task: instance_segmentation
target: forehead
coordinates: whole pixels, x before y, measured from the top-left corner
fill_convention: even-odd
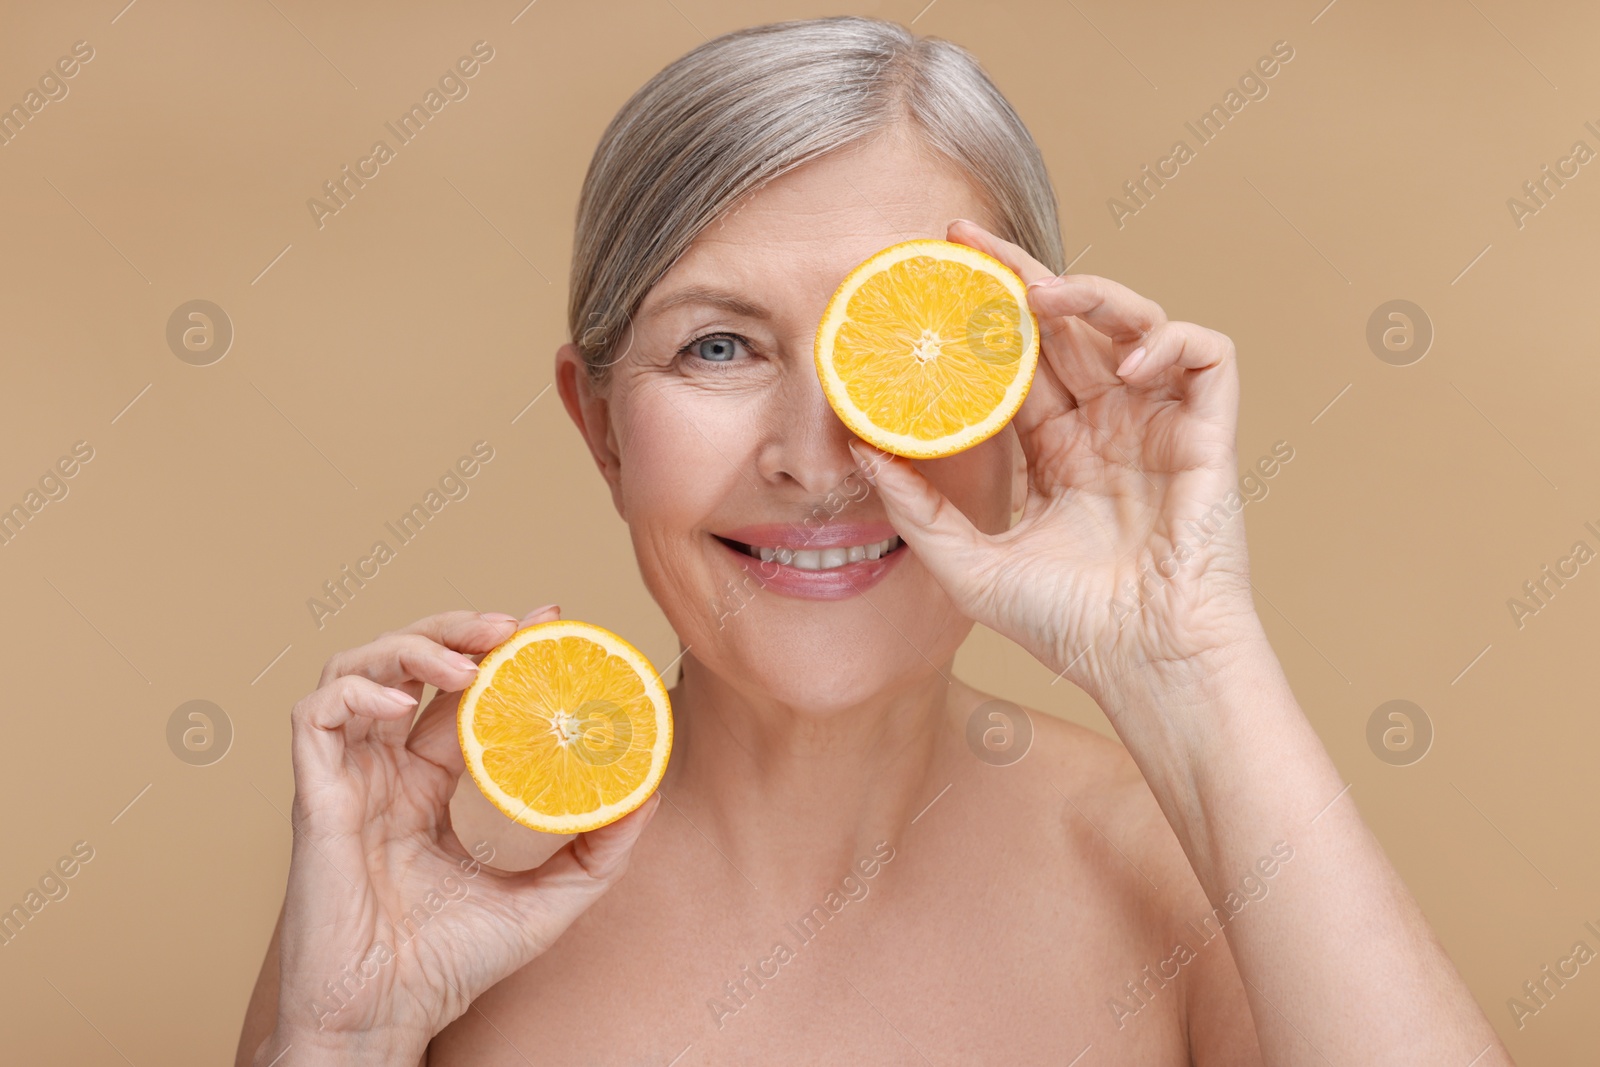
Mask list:
[[[917,238],[945,238],[947,225],[956,218],[968,218],[993,229],[990,213],[972,183],[953,166],[902,134],[887,135],[837,151],[785,174],[747,195],[703,231],[651,292],[640,309],[645,312],[688,285],[750,286],[781,280],[789,291],[762,293],[764,301],[789,303],[788,295],[803,296],[808,304],[827,297],[853,266],[888,245]]]

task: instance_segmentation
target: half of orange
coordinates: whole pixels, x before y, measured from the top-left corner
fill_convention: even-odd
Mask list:
[[[851,271],[830,300],[815,336],[815,363],[827,400],[852,433],[885,451],[913,459],[951,455],[993,436],[1016,414],[1031,387],[1039,352],[1038,326],[1020,277],[999,260],[966,245],[925,238],[901,243],[876,253]]]
[[[560,620],[536,624],[518,631],[483,658],[475,681],[463,694],[458,709],[458,732],[468,771],[484,795],[511,819],[534,830],[559,834],[581,833],[612,823],[640,806],[659,785],[670,756],[673,728],[669,698],[663,681],[643,653],[611,631],[583,622]]]

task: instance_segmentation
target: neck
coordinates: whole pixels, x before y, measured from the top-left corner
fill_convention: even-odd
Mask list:
[[[748,880],[759,886],[809,887],[834,881],[883,840],[895,846],[909,823],[938,790],[936,766],[958,740],[950,727],[951,709],[971,692],[962,682],[947,683],[950,664],[896,682],[864,700],[822,711],[790,704],[715,673],[691,654],[683,656],[680,678],[671,693],[675,724],[673,754],[662,789],[675,808]]]

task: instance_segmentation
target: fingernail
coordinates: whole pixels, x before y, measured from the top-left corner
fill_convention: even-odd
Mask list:
[[[461,669],[476,672],[479,666],[476,662],[466,655],[459,653],[453,653],[454,661],[456,666]]]
[[[860,473],[870,484],[877,485],[876,470],[876,462],[861,451],[854,442],[849,442],[848,446],[854,458]]]
[[[386,687],[381,694],[384,701],[395,707],[414,707],[418,702],[416,698],[400,690]]]
[[[977,224],[971,220],[963,218],[957,218],[952,220],[952,225],[961,224],[977,227]]]
[[[1145,346],[1140,346],[1128,355],[1116,371],[1118,377],[1125,379],[1136,371],[1145,359],[1147,350]]]
[[[1053,287],[1063,283],[1066,279],[1064,275],[1053,275],[1048,277],[1035,280],[1025,287],[1029,290],[1048,288]]]
[[[486,620],[495,623],[507,623],[516,624],[518,621],[517,617],[506,613],[486,613],[481,616]]]
[[[559,605],[555,604],[547,604],[531,611],[524,616],[520,623],[525,624],[535,617],[543,613],[555,609],[559,614]]]

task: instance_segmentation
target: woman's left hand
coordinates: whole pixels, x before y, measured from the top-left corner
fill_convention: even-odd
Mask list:
[[[1159,305],[1108,279],[1090,275],[1056,275],[1021,249],[962,219],[949,226],[949,238],[993,255],[1021,275],[1039,324],[1042,351],[1030,393],[1013,421],[1029,468],[1024,512],[1011,529],[994,535],[981,532],[907,461],[853,442],[863,473],[878,486],[890,522],[965,614],[1015,641],[1101,702],[1117,685],[1158,672],[1179,685],[1261,633],[1251,596],[1235,451],[1238,385],[1234,346],[1228,337],[1196,324],[1169,321]]]

